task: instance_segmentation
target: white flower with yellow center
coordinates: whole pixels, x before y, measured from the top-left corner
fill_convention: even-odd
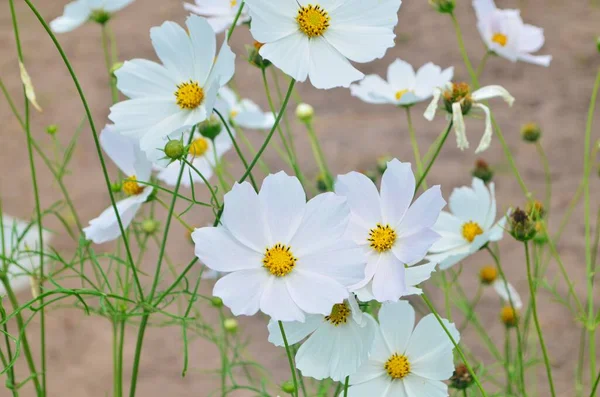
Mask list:
[[[227,87],[223,87],[219,92],[216,105],[217,109],[227,121],[242,128],[255,129],[270,130],[274,124],[275,120],[275,115],[271,112],[263,112],[259,106],[249,99],[240,99],[234,91]]]
[[[127,197],[117,202],[116,206],[121,219],[124,230],[130,225],[141,206],[148,198],[152,192],[152,187],[137,182],[149,182],[151,174],[151,164],[146,158],[145,154],[140,151],[136,141],[117,132],[114,126],[109,125],[102,132],[100,136],[100,142],[103,150],[126,176],[122,183],[122,191]],[[98,217],[89,222],[89,226],[83,229],[87,239],[99,244],[114,240],[121,235],[117,217],[112,204]]]
[[[443,211],[434,227],[435,231],[441,235],[441,239],[433,245],[429,251],[428,260],[439,263],[441,269],[447,269],[476,252],[490,242],[498,241],[502,238],[506,218],[504,217],[496,223],[496,205],[494,183],[489,183],[489,190],[480,178],[473,178],[472,187],[466,186],[454,189],[449,200],[449,208],[451,212]]]
[[[475,153],[479,153],[485,150],[490,146],[493,133],[490,109],[481,102],[494,98],[502,98],[510,107],[514,103],[514,99],[507,90],[500,86],[496,85],[485,86],[473,92],[468,84],[464,83],[449,83],[442,87],[435,89],[432,101],[426,110],[424,116],[427,120],[432,121],[438,109],[438,103],[442,100],[445,109],[449,116],[453,121],[453,127],[456,134],[457,144],[458,148],[462,150],[469,148],[469,144],[466,134],[466,126],[464,120],[465,115],[472,114],[474,110],[482,111],[485,115],[485,129]]]
[[[249,183],[236,184],[224,197],[224,208],[220,226],[196,229],[192,235],[195,245],[196,256],[210,269],[228,273],[217,282],[212,295],[219,296],[235,315],[252,315],[260,310],[275,320],[304,322],[307,314],[329,314],[333,305],[348,298],[348,287],[359,282],[365,275],[365,259],[360,248],[350,241],[342,239],[349,222],[350,212],[346,200],[332,193],[321,194],[306,202],[305,193],[298,179],[281,172],[266,177],[259,194],[254,191]]]
[[[493,0],[474,0],[473,4],[478,21],[477,26],[484,42],[489,50],[513,62],[522,61],[542,66],[549,66],[552,59],[551,55],[531,55],[543,47],[545,40],[543,29],[535,26],[524,23],[520,15],[520,11],[512,9],[503,10],[497,9]]]
[[[400,59],[396,59],[388,68],[387,73],[387,81],[383,80],[379,75],[369,75],[357,84],[350,85],[351,94],[368,103],[379,104],[391,104],[397,106],[409,106],[428,99],[432,96],[435,88],[442,86],[450,82],[453,76],[453,67],[443,70],[438,66],[432,63],[428,63],[422,66],[416,73],[410,64]]]
[[[225,41],[216,57],[216,40],[215,33],[204,18],[197,16],[189,16],[186,22],[187,31],[176,23],[167,21],[160,26],[151,29],[151,36],[154,48],[162,64],[140,59],[126,61],[122,67],[116,71],[117,86],[121,92],[130,98],[111,107],[110,118],[122,134],[139,139],[141,149],[146,152],[150,160],[155,161],[152,155],[156,153],[156,149],[164,147],[168,135],[183,127],[192,126],[207,119],[212,112],[219,89],[233,77],[235,56]]]
[[[198,170],[207,181],[214,175],[215,166],[224,154],[232,148],[233,144],[224,127],[213,141],[196,132],[190,144],[187,159],[193,166],[196,170],[183,163],[184,170],[181,181],[181,185],[188,187],[195,183],[205,184],[204,179],[195,171]],[[158,173],[157,178],[163,182],[171,186],[176,186],[181,168],[183,162],[177,161],[171,162],[164,158],[155,162]],[[171,139],[183,140],[184,144],[188,142],[190,129],[186,127],[183,131],[178,131],[170,136]]]
[[[305,81],[308,76],[314,87],[324,89],[343,86],[348,87],[351,83],[365,77],[349,61],[365,63],[384,56],[387,49],[393,47],[395,35],[393,30],[397,22],[397,13],[401,4],[400,0],[246,0],[252,20],[251,32],[255,40],[263,44],[258,53],[297,81]]]
[[[356,290],[359,298],[363,299],[363,293],[370,293],[378,302],[395,301],[409,292],[407,283],[405,266],[422,260],[433,243],[440,237],[432,228],[445,204],[438,185],[427,190],[412,204],[415,188],[415,180],[410,163],[402,163],[395,159],[388,163],[381,182],[381,192],[377,191],[375,184],[366,176],[360,173],[354,172],[338,176],[335,186],[335,193],[347,199],[353,215],[346,235],[360,246],[367,257],[366,275],[361,282],[353,286],[351,290]],[[368,291],[361,291],[364,287]]]
[[[39,228],[36,224],[28,223],[4,214],[0,214],[0,222],[2,225],[2,234],[0,234],[0,271],[6,274],[11,288],[15,293],[26,289],[31,285],[36,285],[30,281],[40,267],[40,254]],[[50,233],[42,229],[42,235],[44,246],[47,246],[50,239]],[[0,282],[0,297],[6,295],[6,290],[4,284]]]
[[[379,314],[380,325],[375,337],[368,361],[354,374],[350,378],[350,386],[347,397],[448,397],[448,386],[442,382],[451,377],[454,371],[452,342],[433,314],[426,315],[415,327],[415,311],[407,301],[383,304]],[[444,324],[457,344],[461,337],[453,324],[443,319]]]
[[[359,307],[354,297],[352,293],[344,303],[335,304],[328,315],[307,315],[305,323],[297,322],[283,322],[287,340],[290,345],[297,343],[307,338],[297,352],[295,358],[296,367],[302,372],[303,376],[307,376],[317,379],[331,378],[335,381],[343,381],[345,377],[354,374],[362,363],[366,361],[370,350],[377,327],[375,320],[368,314],[362,312]],[[271,320],[268,325],[269,333],[269,341],[277,346],[284,346],[278,322]]]
[[[242,0],[195,0],[194,4],[190,3],[184,3],[184,8],[188,11],[205,17],[217,35],[218,34],[225,31],[231,26],[242,3]],[[241,14],[236,24],[239,25],[250,20],[246,9],[244,9]]]
[[[53,32],[58,33],[63,33],[71,31],[79,27],[89,20],[94,20],[100,23],[104,23],[110,18],[112,14],[122,9],[131,4],[135,0],[76,0],[66,5],[64,9],[63,15],[58,17],[50,22],[50,26]]]

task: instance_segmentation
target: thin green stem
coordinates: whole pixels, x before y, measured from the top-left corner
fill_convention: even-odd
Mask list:
[[[304,123],[307,129],[308,134],[312,149],[315,160],[319,168],[321,174],[329,191],[333,190],[333,177],[327,164],[326,158],[319,143],[319,141],[315,131],[311,120]]]
[[[349,385],[349,377],[348,375],[345,379],[344,386],[344,397],[347,397],[348,393]]]
[[[455,31],[459,48],[463,61],[472,80],[474,87],[479,88],[478,75],[475,71],[469,58],[466,50],[460,25],[454,13],[450,14]]]
[[[536,148],[540,157],[544,171],[545,179],[545,199],[544,203],[546,211],[550,211],[552,190],[552,180],[550,168],[548,159],[539,139],[536,143]]]
[[[528,281],[529,285],[531,302],[532,312],[537,333],[544,359],[551,395],[554,397],[556,396],[549,357],[547,351],[538,317],[536,297],[533,276],[532,276],[528,242],[524,242],[526,260]]]
[[[229,29],[227,33],[227,41],[229,41],[237,25],[237,23],[240,17],[242,12],[245,5],[245,1],[242,1],[235,16]]]
[[[451,130],[453,124],[452,120],[450,120],[442,138],[425,170],[421,175],[415,187],[415,193],[417,192],[422,184],[429,173],[447,139]]]
[[[115,83],[115,79],[112,74],[112,69],[114,62],[112,59],[111,50],[111,41],[107,23],[101,24],[101,32],[102,44],[104,55],[107,73],[109,85],[111,92],[111,99],[113,104],[118,102],[119,96],[117,88]]]
[[[292,378],[294,386],[294,393],[292,393],[292,396],[298,396],[298,385],[295,367],[294,362],[285,332],[282,321],[278,321],[279,326],[282,337],[284,344],[290,368],[292,374]]]
[[[431,312],[436,318],[438,322],[444,330],[450,340],[455,348],[461,359],[467,368],[483,397],[487,397],[487,394],[483,387],[479,378],[469,363],[463,351],[454,338],[444,322],[435,309],[432,303],[426,295],[427,294],[423,293],[422,298],[428,307]]]
[[[423,173],[423,167],[422,160],[419,148],[413,123],[411,113],[411,109],[408,105],[405,109],[409,134],[410,139],[414,157],[417,168],[419,178]],[[428,189],[427,188],[427,183],[425,178],[422,183],[424,190]]]
[[[505,355],[504,360],[506,375],[506,390],[507,396],[512,395],[512,387],[511,364],[511,347],[510,328],[506,326],[505,331]]]
[[[477,78],[480,78],[483,71],[486,65],[489,58],[489,57],[494,53],[488,50],[480,62],[477,68],[476,73]]]
[[[592,164],[591,153],[591,136],[594,116],[598,93],[600,86],[600,68],[599,68],[590,101],[585,133],[584,148],[584,209],[585,231],[585,250],[587,286],[587,302],[588,314],[586,324],[589,334],[588,340],[589,362],[591,377],[593,378],[596,373],[596,353],[595,334],[596,326],[595,322],[594,297],[594,277],[593,273],[595,265],[592,261],[591,216],[590,185],[589,181],[590,177]]]

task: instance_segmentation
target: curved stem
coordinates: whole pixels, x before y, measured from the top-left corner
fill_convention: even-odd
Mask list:
[[[333,181],[333,177],[331,173],[327,164],[326,158],[319,143],[318,138],[315,131],[311,119],[305,123],[308,133],[311,146],[315,160],[323,177],[328,190],[332,191],[334,182]]]
[[[242,12],[245,5],[245,1],[242,1],[235,16],[231,26],[230,27],[227,33],[227,41],[229,41],[237,25],[237,23],[240,17]]]
[[[427,167],[423,173],[420,177],[415,187],[415,194],[421,185],[424,181],[431,169],[438,156],[448,137],[450,132],[453,125],[452,119],[448,124],[448,125],[441,140],[434,153],[432,158]]]
[[[532,311],[535,325],[544,359],[550,390],[553,397],[557,396],[556,395],[554,387],[550,362],[539,321],[537,309],[536,296],[533,277],[532,276],[528,243],[524,242],[526,260],[527,270],[527,274],[530,292]]]
[[[423,174],[423,166],[420,152],[412,120],[411,111],[409,106],[406,106],[405,109],[409,134],[410,139],[414,157],[419,177]],[[427,189],[426,179],[423,180],[422,184],[425,190]]]
[[[278,323],[284,344],[287,355],[290,368],[292,375],[293,382],[294,386],[294,390],[293,396],[298,396],[298,384],[296,375],[296,371],[290,347],[288,343],[282,321],[278,321]]]

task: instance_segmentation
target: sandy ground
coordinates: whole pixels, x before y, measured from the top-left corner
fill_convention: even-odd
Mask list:
[[[550,69],[523,64],[514,64],[499,58],[490,61],[482,79],[485,84],[503,84],[518,100],[510,111],[502,102],[494,103],[494,110],[529,188],[539,196],[543,194],[543,171],[534,147],[521,142],[518,132],[522,122],[539,121],[544,131],[543,144],[549,156],[554,185],[551,228],[555,228],[577,188],[583,166],[582,157],[585,116],[599,56],[594,46],[600,10],[589,5],[590,1],[524,0],[520,1],[499,1],[499,7],[521,7],[527,20],[546,29],[547,44],[542,52],[555,56]],[[350,96],[348,90],[317,91],[307,84],[299,85],[301,96],[318,110],[316,125],[334,173],[371,168],[376,157],[385,154],[412,161],[404,113],[392,107],[368,105]],[[111,324],[103,318],[85,316],[76,310],[60,309],[48,313],[49,396],[97,397],[111,394]],[[32,116],[32,131],[39,144],[51,151],[51,142],[44,132],[46,124],[59,124],[61,140],[66,141],[83,118],[83,108],[65,68],[51,42],[23,2],[16,1],[27,65],[44,112]],[[199,339],[190,344],[190,373],[181,379],[182,357],[181,328],[150,328],[145,341],[138,392],[144,396],[208,396],[219,380],[206,372],[219,367],[219,356],[213,345]],[[431,61],[443,66],[456,66],[456,80],[468,78],[459,56],[450,20],[431,11],[426,1],[406,0],[401,10],[396,47],[389,51],[384,59],[360,67],[366,73],[383,73],[396,56],[418,65]],[[0,100],[0,170],[0,195],[5,212],[28,219],[34,207],[24,136],[6,103]],[[59,39],[71,60],[89,100],[97,127],[107,122],[109,100],[98,26],[90,24]],[[165,20],[183,21],[186,14],[179,1],[140,0],[119,14],[113,25],[122,59],[154,57],[147,30]],[[571,396],[579,332],[569,311],[553,300],[546,291],[540,290],[539,303],[559,396]],[[67,186],[84,221],[91,219],[109,204],[90,131],[86,126],[75,153]],[[441,184],[446,198],[454,187],[471,182],[469,172],[475,159],[472,151],[459,152],[451,139],[431,172],[430,183]],[[558,248],[580,295],[584,297],[585,287],[583,208],[580,204]],[[284,354],[267,343],[264,318],[241,319],[242,334],[251,338],[250,353],[280,381],[288,378]],[[1,0],[0,17],[0,76],[14,96],[21,93],[7,0]],[[496,187],[500,209],[525,202],[520,188],[510,173],[498,141],[484,156],[497,170]],[[240,92],[265,106],[258,71],[245,65],[243,45],[251,42],[244,27],[236,32],[232,47],[238,55],[236,82]],[[506,238],[502,243],[504,264],[510,279],[524,296],[527,291],[523,251],[517,243]],[[468,1],[461,1],[458,15],[464,31],[469,54],[476,63],[484,53]],[[499,304],[492,291],[486,291],[478,310],[486,327],[501,349],[504,329],[497,319]],[[187,263],[194,254],[181,229],[175,226],[168,250],[176,263]],[[414,118],[421,146],[429,145],[444,126],[441,118],[429,124],[418,115],[425,106],[417,106]],[[477,286],[476,271],[490,259],[482,252],[466,261],[461,280],[471,295]],[[61,198],[59,191],[38,159],[40,191],[44,208]],[[301,164],[309,177],[317,173],[303,129],[296,128]],[[66,0],[36,2],[43,16],[49,20],[59,15]],[[477,356],[485,361],[490,360],[475,333],[469,329],[462,338]],[[130,327],[125,352],[127,380],[130,373],[135,329]],[[67,235],[57,235],[53,246],[64,253],[72,252],[74,245]],[[483,129],[483,120],[469,120],[468,125],[471,140],[475,143]],[[197,226],[209,221],[208,213],[196,212],[187,219]],[[268,151],[265,158],[275,170],[283,166],[274,151]],[[597,179],[592,178],[592,208],[597,208]],[[152,250],[143,268],[152,271],[157,253]],[[35,325],[29,333],[36,346],[38,336]],[[209,306],[200,307],[209,318],[215,314]],[[550,281],[558,271],[553,263],[548,274]],[[567,286],[559,281],[558,290],[565,296]],[[549,395],[544,385],[538,389],[543,397]],[[25,387],[22,396],[33,395],[32,390]],[[239,176],[241,169],[234,165],[233,174]],[[235,164],[233,152],[227,158]]]

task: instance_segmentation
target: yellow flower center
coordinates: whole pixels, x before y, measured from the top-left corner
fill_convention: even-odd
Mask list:
[[[239,111],[237,110],[231,110],[229,116],[230,114],[230,119],[234,119],[239,113]]]
[[[237,0],[230,0],[230,7],[233,8],[237,6]]]
[[[477,222],[469,221],[462,226],[462,234],[465,239],[470,243],[474,241],[475,238],[479,235],[483,234],[483,230],[482,229]]]
[[[351,313],[351,310],[345,301],[344,303],[334,305],[330,314],[324,319],[335,326],[342,324],[346,324]]]
[[[505,47],[507,43],[508,39],[509,38],[505,35],[501,33],[495,33],[492,38],[492,42],[494,42],[498,44],[503,47]]]
[[[400,100],[405,94],[409,92],[408,88],[403,90],[400,90],[395,93],[395,96],[396,100]]]
[[[518,320],[518,312],[509,305],[508,306],[504,306],[501,311],[501,320],[507,327],[511,327],[516,325]]]
[[[125,194],[129,196],[132,196],[137,195],[143,192],[144,188],[137,183],[137,180],[135,175],[133,175],[127,178],[126,178],[122,185],[122,189]]]
[[[329,27],[330,18],[328,14],[321,6],[309,4],[301,7],[298,11],[297,20],[300,30],[310,38],[322,35]]]
[[[406,356],[402,355],[394,354],[387,360],[384,367],[390,377],[395,380],[405,378],[410,372],[410,364]]]
[[[190,144],[189,150],[189,154],[195,157],[200,157],[204,155],[208,149],[208,143],[207,139],[201,137],[196,139]]]
[[[263,260],[263,266],[272,274],[278,277],[283,277],[290,273],[296,265],[297,259],[292,254],[289,246],[278,243],[271,248],[267,248]]]
[[[201,104],[204,99],[204,92],[197,82],[190,80],[191,81],[177,85],[177,90],[174,94],[176,98],[176,103],[179,105],[181,109],[186,109],[191,110],[197,108]]]
[[[388,225],[377,224],[376,227],[370,230],[368,240],[370,243],[371,248],[380,253],[385,252],[391,249],[396,241],[397,237],[396,231]]]
[[[481,268],[480,273],[480,279],[482,283],[487,284],[491,284],[497,279],[498,273],[497,269],[496,267],[492,265],[488,265]]]

